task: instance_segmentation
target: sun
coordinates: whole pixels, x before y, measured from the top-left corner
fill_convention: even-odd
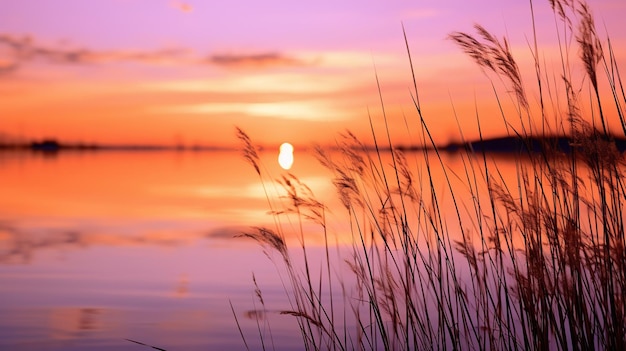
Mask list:
[[[283,143],[280,147],[279,151],[278,162],[281,167],[286,170],[288,170],[292,167],[294,160],[293,153],[294,149],[292,145],[289,143]]]

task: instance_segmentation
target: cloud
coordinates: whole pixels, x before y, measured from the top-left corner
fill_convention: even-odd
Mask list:
[[[54,48],[43,46],[38,44],[29,36],[24,36],[20,37],[3,34],[0,37],[0,73],[15,70],[25,63],[33,61],[40,61],[58,64],[89,64],[126,61],[129,62],[137,62],[149,64],[173,64],[185,59],[189,56],[190,50],[172,48],[174,49],[164,49],[152,51],[132,51],[106,50],[100,51],[81,48]]]
[[[212,64],[231,68],[250,67],[256,68],[260,67],[279,66],[296,66],[307,65],[308,63],[298,58],[290,57],[274,52],[267,52],[269,53],[249,54],[219,54],[208,57],[207,61]]]
[[[18,65],[16,62],[6,61],[0,61],[0,75],[12,72],[18,69]]]
[[[75,65],[122,62],[134,62],[153,65],[212,65],[231,68],[263,68],[279,66],[290,66],[311,64],[300,59],[273,52],[253,54],[214,54],[203,57],[195,55],[192,50],[181,48],[168,48],[150,51],[114,50],[97,50],[81,48],[50,47],[39,44],[31,36],[17,36],[6,34],[0,34],[0,74],[15,71],[26,63],[37,61],[56,64],[71,64]]]

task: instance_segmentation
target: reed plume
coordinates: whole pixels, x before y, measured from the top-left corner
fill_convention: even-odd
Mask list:
[[[417,100],[417,83],[414,74],[416,107],[425,140],[429,138],[434,146],[410,154],[395,150],[389,139],[389,154],[378,146],[374,128],[375,151],[368,149],[352,132],[341,133],[334,152],[316,145],[315,153],[320,164],[329,170],[349,228],[347,247],[337,248],[337,257],[330,255],[325,205],[316,200],[311,190],[293,174],[282,175],[276,182],[286,190],[286,206],[271,212],[275,217],[296,215],[299,226],[301,252],[298,260],[281,232],[257,227],[245,235],[280,253],[287,270],[286,294],[291,307],[281,313],[296,318],[305,350],[334,349],[434,350],[449,349],[493,350],[618,350],[626,348],[626,160],[616,145],[603,109],[613,102],[623,127],[622,101],[618,91],[619,79],[613,52],[609,49],[609,66],[588,5],[580,0],[549,0],[556,19],[565,24],[565,33],[557,33],[563,67],[549,82],[536,47],[532,51],[540,98],[539,106],[532,106],[519,68],[506,38],[500,39],[479,25],[474,25],[475,35],[455,31],[448,37],[486,73],[494,74],[508,84],[518,106],[515,117],[502,112],[505,121],[526,113],[528,120],[510,134],[525,142],[537,132],[568,132],[569,143],[564,149],[547,141],[537,150],[529,144],[513,156],[514,176],[507,179],[493,155],[468,148],[455,155],[464,167],[460,172],[452,172],[439,148],[433,143]],[[574,84],[567,40],[573,36],[580,47],[579,62],[591,88],[592,112],[599,114],[603,129],[598,129],[580,104],[583,87]],[[303,220],[315,223],[324,236],[325,244],[322,262],[312,262],[304,242],[311,232],[302,225]],[[260,176],[259,157],[247,134],[237,129],[246,159]],[[600,100],[598,66],[604,61],[614,102]],[[546,101],[554,105],[556,125],[548,126]],[[541,129],[529,124],[538,119]],[[495,104],[501,107],[496,88]],[[412,163],[409,155],[421,160]]]

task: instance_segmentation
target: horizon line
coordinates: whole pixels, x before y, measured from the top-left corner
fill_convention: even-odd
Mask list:
[[[366,151],[381,151],[388,152],[393,150],[408,151],[437,150],[441,151],[454,152],[464,149],[475,151],[504,152],[506,153],[518,151],[539,151],[546,146],[552,146],[567,153],[573,146],[573,137],[562,135],[530,136],[522,136],[514,135],[447,143],[441,144],[419,145],[415,144],[377,145],[355,145],[353,149],[362,149]],[[24,151],[48,153],[54,153],[62,151],[167,151],[191,152],[210,151],[241,151],[240,147],[223,145],[197,144],[188,145],[180,144],[157,144],[107,143],[64,142],[51,138],[21,142],[13,142],[0,140],[0,151]],[[613,141],[620,152],[626,152],[626,137],[611,135],[600,135],[600,137]],[[260,144],[255,146],[262,152],[273,149],[278,149],[279,145]],[[320,145],[323,149],[335,150],[343,149],[338,145]],[[302,150],[308,150],[319,146],[312,144],[307,146],[299,145],[294,146]]]

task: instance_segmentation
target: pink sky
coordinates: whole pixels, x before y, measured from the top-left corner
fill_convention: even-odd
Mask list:
[[[409,39],[426,120],[438,143],[458,139],[459,128],[452,114],[455,108],[465,137],[476,136],[475,108],[479,111],[486,134],[501,135],[504,129],[489,82],[478,67],[445,37],[453,31],[472,31],[472,24],[480,23],[500,38],[506,34],[530,88],[535,86],[528,42],[532,36],[529,2],[508,0],[400,1],[315,1],[311,2],[261,1],[80,0],[1,1],[0,6],[0,132],[4,137],[33,138],[55,137],[61,140],[110,143],[170,143],[235,145],[234,126],[242,127],[259,143],[291,142],[295,144],[329,143],[346,127],[368,141],[370,113],[377,128],[382,128],[382,116],[375,78],[378,73],[393,138],[399,143],[414,143],[419,121],[411,104],[410,89],[412,81],[402,34],[403,22]],[[626,62],[626,33],[622,19],[626,14],[626,3],[619,0],[589,1],[602,39],[609,33],[620,64]],[[547,1],[534,2],[542,57],[552,80],[559,77],[554,17]],[[506,86],[494,79],[501,95],[506,96]],[[588,89],[580,74],[575,82],[579,88]],[[583,69],[575,64],[575,73]]]

